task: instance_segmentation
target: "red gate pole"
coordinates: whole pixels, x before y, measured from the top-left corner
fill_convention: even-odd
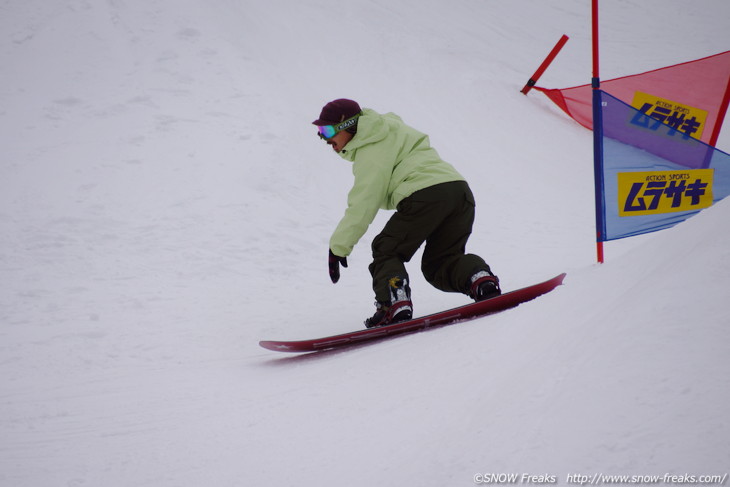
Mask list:
[[[717,142],[725,115],[728,109],[730,102],[730,79],[729,79],[719,111],[712,134],[708,143],[711,147],[716,147]]]
[[[598,0],[592,0],[592,67],[593,117],[594,152],[594,169],[596,209],[596,250],[598,263],[604,263],[603,231],[605,231],[605,221],[603,168],[602,119],[600,102],[599,47]]]
[[[539,67],[528,81],[520,92],[526,95],[536,83],[547,68],[551,63],[568,40],[570,38],[566,35],[563,35]]]

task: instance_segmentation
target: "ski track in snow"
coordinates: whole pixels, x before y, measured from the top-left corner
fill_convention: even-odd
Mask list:
[[[730,287],[730,205],[725,201],[667,231],[607,244],[607,264],[594,265],[592,137],[537,92],[523,97],[518,91],[563,32],[572,38],[538,84],[551,88],[585,84],[590,78],[590,3],[577,0],[462,1],[370,0],[351,5],[285,0],[255,3],[230,0],[60,1],[27,0],[0,5],[0,315],[0,486],[14,486],[473,485],[477,472],[549,474],[565,485],[569,474],[727,474],[730,316],[725,305]],[[342,213],[352,178],[350,168],[317,139],[310,124],[326,101],[347,96],[381,112],[393,111],[430,136],[434,146],[468,178],[478,201],[477,220],[469,249],[485,256],[509,291],[567,271],[565,285],[533,302],[495,316],[337,352],[300,356],[279,355],[258,348],[257,340],[310,338],[354,330],[371,311],[369,244],[389,216],[383,211],[351,256],[338,286],[329,283],[324,260],[329,236]],[[691,5],[671,0],[601,2],[601,77],[606,80],[727,51],[730,3],[714,0]],[[463,304],[465,297],[437,292],[419,275],[419,254],[409,266],[417,315]],[[730,148],[726,129],[717,146]]]

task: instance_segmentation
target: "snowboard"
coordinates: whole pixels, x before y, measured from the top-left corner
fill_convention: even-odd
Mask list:
[[[260,346],[272,351],[300,353],[322,351],[345,347],[393,336],[416,332],[424,329],[454,324],[506,310],[517,306],[522,303],[529,301],[551,291],[561,284],[566,275],[564,273],[546,281],[506,293],[496,297],[425,316],[384,326],[356,331],[322,338],[296,341],[286,341],[264,340],[259,342]]]

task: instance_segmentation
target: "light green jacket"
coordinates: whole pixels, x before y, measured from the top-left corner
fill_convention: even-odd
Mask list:
[[[430,145],[428,136],[404,124],[400,117],[392,113],[382,115],[370,109],[363,109],[363,115],[358,119],[357,133],[339,154],[346,160],[353,162],[354,184],[348,196],[348,208],[330,239],[330,248],[336,256],[347,257],[374,219],[379,209],[395,209],[400,201],[417,191],[441,183],[465,180],[449,163],[442,160],[436,151]]]

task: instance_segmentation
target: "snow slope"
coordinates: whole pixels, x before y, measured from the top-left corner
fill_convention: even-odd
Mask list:
[[[567,485],[569,474],[724,475],[729,470],[730,316],[725,305],[730,287],[730,205],[726,200],[669,231],[607,244],[607,264],[594,265],[591,135],[536,93],[524,97],[518,91],[562,33],[572,38],[539,84],[555,88],[583,84],[590,78],[590,2],[575,0],[456,1],[416,0],[309,1],[163,0],[56,1],[0,2],[0,440],[1,486],[474,485],[477,472],[546,474]],[[485,256],[509,290],[567,271],[566,285],[536,301],[499,315],[342,352],[294,358],[259,349],[258,339],[297,339],[351,331],[372,311],[368,272],[369,244],[389,215],[381,214],[354,252],[338,286],[330,284],[324,264],[328,238],[342,213],[351,181],[350,168],[317,139],[310,124],[326,101],[345,96],[382,112],[393,111],[431,136],[432,144],[469,179],[479,204],[471,249]],[[603,80],[707,56],[728,49],[730,5],[724,0],[695,2],[692,10],[678,0],[601,1]],[[464,303],[464,297],[436,292],[418,274],[418,255],[411,265],[416,313],[423,314]],[[730,149],[727,129],[717,145]]]

